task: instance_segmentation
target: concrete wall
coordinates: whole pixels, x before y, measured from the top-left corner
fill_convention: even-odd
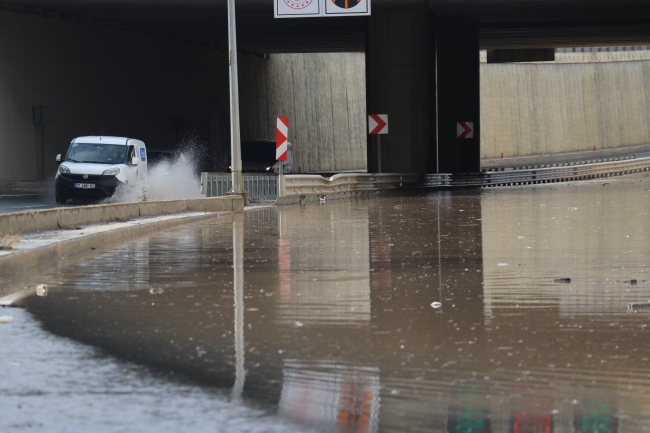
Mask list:
[[[367,111],[371,114],[389,114],[389,133],[380,137],[372,136],[368,138],[368,163],[370,172],[399,173],[409,172],[420,173],[435,171],[436,104],[435,61],[435,48],[436,30],[432,14],[408,13],[373,13],[368,22],[368,47],[366,55]],[[381,168],[378,163],[381,155]]]
[[[53,178],[56,170],[55,154],[65,152],[71,139],[81,135],[114,135],[142,138],[150,149],[175,146],[185,132],[194,131],[205,140],[217,146],[212,112],[227,112],[227,85],[217,85],[227,80],[227,55],[203,48],[188,46],[139,33],[129,32],[95,24],[0,11],[0,156],[0,181],[30,181]],[[41,127],[32,125],[32,105],[51,105],[53,117],[52,124]],[[45,158],[43,170],[40,165],[42,152]],[[229,131],[225,117],[225,134]]]
[[[289,116],[289,141],[293,144],[295,172],[300,167],[303,172],[333,171],[366,169],[366,108],[365,58],[363,53],[326,53],[322,54],[272,54],[268,60],[251,57],[240,58],[240,74],[241,135],[243,140],[264,139],[275,140],[276,120],[278,116]]]
[[[625,62],[568,64],[481,64],[481,158],[499,158],[502,152],[506,157],[567,152],[585,150],[612,148],[650,143],[650,123],[647,118],[650,111],[650,61],[629,61]]]

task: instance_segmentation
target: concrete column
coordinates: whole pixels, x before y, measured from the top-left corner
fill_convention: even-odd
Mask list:
[[[480,84],[479,37],[478,26],[474,24],[447,22],[439,18],[436,24],[436,54],[437,100],[437,143],[437,172],[446,173],[480,172]],[[473,138],[457,139],[457,122],[474,122]]]
[[[435,58],[434,30],[435,20],[433,14],[419,13],[374,13],[369,19],[366,58],[367,75],[366,80],[367,114],[389,114],[389,133],[381,137],[381,149],[382,172],[403,172],[420,173],[431,172],[429,158],[436,155],[430,149],[435,149]],[[376,135],[368,138],[368,172],[378,172]]]

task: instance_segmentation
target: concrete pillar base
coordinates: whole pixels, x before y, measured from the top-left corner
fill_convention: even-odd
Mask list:
[[[245,191],[240,193],[238,192],[227,192],[226,195],[229,196],[239,196],[243,198],[244,202],[244,206],[248,206],[250,203],[249,195],[247,191],[246,193]]]

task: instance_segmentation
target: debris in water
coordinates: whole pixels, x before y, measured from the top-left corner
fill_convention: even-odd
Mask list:
[[[162,288],[152,288],[149,290],[150,294],[160,294],[164,293],[164,289]]]
[[[77,225],[68,226],[59,224],[59,228],[63,230],[81,230],[84,228],[81,226],[75,226]]]
[[[437,309],[441,307],[442,305],[441,303],[436,301],[436,302],[431,303],[430,306],[435,309]]]
[[[637,280],[635,279],[630,279],[632,280],[624,281],[625,284],[632,285],[637,285]]]
[[[302,327],[305,325],[302,322],[298,321],[294,322],[295,326],[298,327]]]
[[[503,266],[501,267],[505,266],[507,266],[510,264],[506,263],[498,263],[497,266]]]
[[[556,278],[558,279],[554,279],[554,283],[560,283],[567,284],[571,283],[571,278]]]
[[[634,311],[644,309],[650,309],[650,301],[648,302],[639,302],[629,303],[628,306],[628,311]]]
[[[41,284],[37,286],[36,291],[37,296],[44,297],[48,295],[48,286],[45,284]]]
[[[11,316],[0,316],[0,323],[4,324],[9,323],[10,323],[13,321],[13,317]]]

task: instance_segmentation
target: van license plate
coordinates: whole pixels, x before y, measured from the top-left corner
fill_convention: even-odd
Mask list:
[[[76,188],[88,189],[92,189],[95,188],[95,184],[79,183],[75,183],[74,186]]]

